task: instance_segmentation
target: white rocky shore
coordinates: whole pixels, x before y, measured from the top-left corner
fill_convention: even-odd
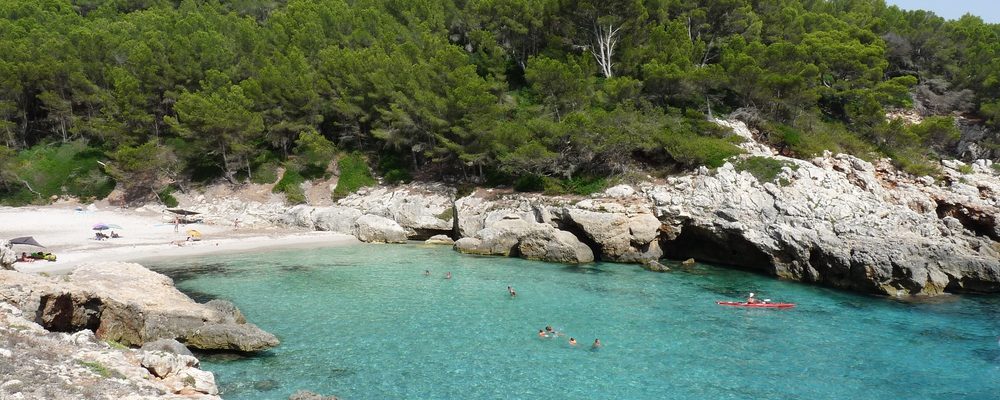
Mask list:
[[[650,263],[664,256],[674,259],[692,258],[759,271],[776,277],[870,293],[892,295],[936,295],[948,292],[1000,292],[1000,178],[988,159],[967,165],[958,161],[944,162],[942,179],[911,177],[894,169],[885,159],[874,164],[852,156],[827,154],[808,161],[778,156],[766,147],[749,140],[744,145],[751,156],[772,158],[786,165],[774,181],[763,182],[729,163],[712,171],[705,168],[661,181],[617,186],[590,197],[554,197],[485,189],[457,199],[453,188],[433,183],[364,189],[331,207],[295,206],[273,220],[287,224],[354,235],[363,241],[389,243],[437,237],[432,243],[448,243],[453,238],[456,251],[581,264],[595,260],[629,263]],[[727,122],[739,135],[751,137],[742,122]]]

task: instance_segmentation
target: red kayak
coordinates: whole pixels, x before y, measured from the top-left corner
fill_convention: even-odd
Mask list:
[[[789,308],[796,307],[794,303],[752,303],[741,302],[721,301],[717,301],[717,304],[725,306],[749,307],[758,308]]]

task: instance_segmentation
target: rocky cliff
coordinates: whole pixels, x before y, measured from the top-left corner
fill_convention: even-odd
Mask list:
[[[112,342],[98,340],[90,329],[68,334],[51,332],[33,321],[33,315],[0,301],[0,399],[199,399],[220,399],[213,373],[198,369],[199,361],[191,355],[157,349],[128,349]],[[184,348],[174,341],[174,347]]]
[[[0,300],[16,306],[46,329],[59,332],[75,332],[86,329],[93,331],[99,339],[114,341],[127,346],[137,346],[160,339],[176,339],[190,347],[203,350],[258,351],[279,345],[278,338],[247,322],[235,306],[225,301],[215,300],[205,304],[198,304],[175,288],[170,278],[131,263],[103,263],[82,265],[69,275],[49,277],[21,273],[14,271],[0,271]]]
[[[512,256],[566,263],[584,263],[593,260],[629,263],[650,263],[664,257],[675,259],[693,258],[757,271],[773,276],[870,293],[893,295],[933,295],[949,292],[1000,292],[1000,173],[988,159],[969,164],[956,161],[943,162],[941,177],[912,177],[895,170],[886,160],[873,163],[852,156],[827,154],[808,161],[779,156],[758,142],[741,122],[719,121],[746,140],[741,145],[748,154],[712,171],[707,168],[657,181],[615,187],[589,197],[545,196],[485,188],[456,199],[454,190],[445,186],[417,184],[366,189],[331,207],[296,206],[274,220],[314,229],[349,233],[371,243],[426,239],[430,234],[444,234],[455,240],[454,249],[467,253]],[[751,157],[781,167],[776,175],[758,178],[740,161]]]

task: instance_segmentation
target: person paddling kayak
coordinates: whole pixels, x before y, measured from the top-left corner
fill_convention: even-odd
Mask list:
[[[753,296],[755,296],[756,295],[752,292],[748,294],[750,295],[749,296],[746,301],[747,304],[757,304],[761,302]]]

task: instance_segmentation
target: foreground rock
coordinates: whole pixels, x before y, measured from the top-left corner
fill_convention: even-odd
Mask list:
[[[12,246],[8,240],[0,239],[0,270],[12,270],[14,269],[13,265],[17,258],[16,252],[13,251]]]
[[[209,305],[196,303],[175,288],[170,278],[132,263],[83,264],[69,275],[51,278],[0,270],[0,300],[14,304],[28,315],[35,315],[35,321],[50,330],[68,333],[90,328],[101,340],[110,340],[130,346],[137,346],[160,339],[175,339],[191,347],[204,350],[258,351],[279,345],[277,338],[252,324],[248,324],[235,306],[227,302],[217,301]]]
[[[205,399],[220,399],[213,373],[198,369],[198,359],[188,355],[178,355],[166,352],[123,349],[98,340],[91,331],[87,330],[72,334],[51,332],[30,320],[18,308],[0,301],[0,399]]]

